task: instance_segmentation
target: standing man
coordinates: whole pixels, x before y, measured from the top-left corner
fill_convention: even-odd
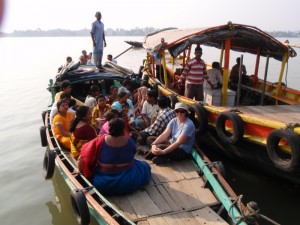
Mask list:
[[[106,43],[104,29],[104,25],[101,21],[102,16],[100,12],[96,12],[95,17],[96,17],[96,21],[92,23],[91,34],[94,50],[93,51],[94,58],[94,62],[97,68],[100,69],[102,68],[102,62],[103,50],[103,46],[106,47]]]
[[[183,71],[179,80],[179,82],[182,82],[186,79],[185,92],[184,96],[192,99],[195,98],[195,100],[199,101],[203,101],[204,96],[203,91],[203,86],[204,80],[205,78],[213,90],[213,86],[208,77],[205,62],[201,59],[202,53],[202,48],[198,46],[195,49],[195,58],[192,59],[188,61]]]

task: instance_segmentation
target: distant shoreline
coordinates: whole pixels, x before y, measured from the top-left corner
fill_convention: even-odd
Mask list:
[[[0,32],[0,37],[86,37],[90,36],[90,30],[85,28],[86,29],[76,30],[67,30],[61,29],[49,30],[45,30],[45,31],[40,29],[32,30],[17,30],[11,33],[8,33]],[[148,27],[144,28],[138,28],[127,30],[119,28],[114,30],[114,29],[109,28],[105,31],[105,35],[108,36],[145,36],[150,33],[160,30],[160,29],[155,28],[151,27]],[[300,38],[300,31],[274,31],[270,32],[266,31],[266,32],[275,37],[294,38]]]

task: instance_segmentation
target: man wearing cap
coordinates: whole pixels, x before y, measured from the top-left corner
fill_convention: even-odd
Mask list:
[[[195,58],[192,59],[188,61],[180,77],[179,82],[183,82],[186,79],[185,92],[184,96],[192,99],[195,98],[195,100],[199,101],[203,101],[204,96],[203,93],[203,87],[204,79],[206,79],[208,83],[211,87],[213,90],[213,86],[208,77],[205,62],[201,59],[202,53],[202,48],[198,46],[195,49]]]
[[[176,161],[185,159],[189,158],[191,153],[195,138],[195,127],[192,121],[188,117],[189,112],[187,106],[183,103],[176,103],[174,111],[175,111],[176,117],[171,120],[164,131],[151,145],[151,151],[146,155],[146,159],[152,159],[153,163],[157,164],[161,164],[170,159]]]

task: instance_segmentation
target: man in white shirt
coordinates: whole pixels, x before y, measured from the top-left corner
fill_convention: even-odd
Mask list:
[[[144,128],[149,127],[155,120],[158,114],[159,110],[159,108],[157,104],[157,96],[155,91],[149,91],[147,97],[147,99],[143,104],[141,115],[140,117],[136,118],[135,122],[138,127]]]

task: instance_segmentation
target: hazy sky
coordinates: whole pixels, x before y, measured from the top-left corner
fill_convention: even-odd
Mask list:
[[[5,0],[5,6],[4,17],[2,22],[1,31],[6,32],[12,32],[15,30],[23,30],[30,29],[34,30],[38,28],[44,30],[60,28],[73,30],[86,28],[90,28],[91,23],[95,20],[94,16],[96,11],[100,11],[106,28],[122,28],[127,29],[139,27],[153,27],[157,28],[174,27],[182,28],[187,27],[201,27],[214,26],[224,24],[230,21],[243,24],[252,25],[266,31],[272,31],[276,30],[285,31],[300,31],[300,15],[299,11],[300,1],[294,0],[286,0],[278,4],[278,1],[270,0],[215,0],[208,1],[194,0],[175,1],[175,0],[112,0],[50,0]]]

